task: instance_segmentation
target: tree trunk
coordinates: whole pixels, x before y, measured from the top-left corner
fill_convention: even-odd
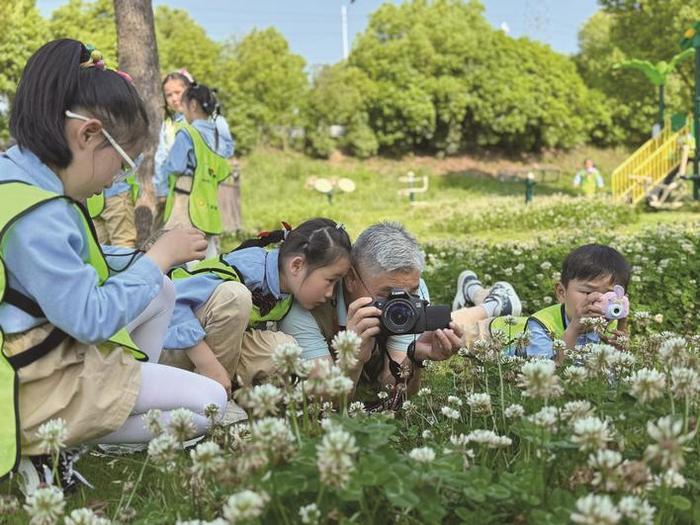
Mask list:
[[[137,175],[141,188],[141,195],[136,207],[136,221],[139,245],[150,235],[156,203],[152,181],[154,170],[154,157],[162,121],[162,110],[163,102],[160,83],[160,71],[155,33],[153,9],[151,0],[114,0],[115,15],[117,30],[117,44],[119,68],[129,73],[146,105],[150,122],[150,131],[148,139],[143,145],[144,161],[139,170]]]

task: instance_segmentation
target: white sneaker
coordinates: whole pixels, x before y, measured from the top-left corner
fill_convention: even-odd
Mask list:
[[[482,286],[475,272],[469,270],[465,270],[460,273],[457,282],[457,290],[452,305],[452,311],[455,311],[465,307],[470,307],[475,305],[469,298],[467,294],[467,288],[474,284]]]
[[[17,472],[16,474],[19,488],[25,497],[29,497],[36,492],[42,482],[39,472],[32,462],[28,457],[21,457]]]
[[[511,284],[504,281],[494,283],[486,298],[484,299],[484,303],[495,301],[496,306],[493,317],[509,315],[518,316],[521,314],[521,302],[515,290]]]
[[[221,421],[222,425],[229,425],[234,424],[241,421],[246,421],[248,417],[247,413],[236,403],[232,400],[229,400],[223,417]]]

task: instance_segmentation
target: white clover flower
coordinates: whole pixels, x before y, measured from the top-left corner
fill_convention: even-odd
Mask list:
[[[224,469],[225,461],[222,452],[218,444],[212,441],[207,441],[198,444],[195,449],[190,451],[190,455],[192,463],[192,472],[201,479],[203,479],[211,475],[216,474]]]
[[[464,448],[469,444],[470,440],[468,435],[462,434],[457,435],[450,435],[450,441],[453,446],[460,448]]]
[[[655,322],[659,323],[659,324],[663,323],[664,318],[663,314],[655,314],[653,318]]]
[[[545,261],[540,264],[540,268],[544,271],[546,271],[550,270],[552,266],[551,262],[547,261]]]
[[[617,451],[606,449],[600,449],[588,456],[588,465],[593,468],[599,470],[607,470],[611,471],[622,463],[622,455]]]
[[[667,368],[684,366],[687,360],[687,343],[684,337],[671,337],[662,342],[659,348],[658,353],[659,359]]]
[[[170,470],[175,467],[175,462],[179,448],[179,443],[172,434],[164,433],[157,436],[150,441],[148,447],[148,456],[154,464],[166,470]]]
[[[490,430],[478,429],[471,432],[467,436],[468,441],[488,446],[490,448],[497,448],[510,446],[512,444],[512,440],[506,436],[500,436]]]
[[[622,515],[640,525],[653,525],[654,521],[654,516],[656,509],[648,503],[648,501],[635,496],[623,496],[618,503],[618,508]]]
[[[336,360],[338,365],[341,370],[348,371],[357,365],[360,348],[362,341],[360,337],[351,330],[339,332],[333,339],[332,346],[336,353]]]
[[[590,525],[613,525],[618,523],[622,516],[609,496],[605,495],[601,495],[589,494],[589,495],[578,499],[576,503],[576,511],[571,514],[570,519],[575,523]]]
[[[675,419],[671,416],[666,416],[658,419],[656,423],[651,421],[647,422],[647,433],[656,443],[647,446],[644,453],[645,460],[658,464],[663,469],[669,469],[679,471],[685,464],[683,453],[691,448],[683,446],[688,442],[693,439],[695,433],[682,434],[683,428],[683,423],[682,419]]]
[[[349,482],[351,474],[354,470],[353,456],[358,452],[354,436],[341,429],[337,429],[329,433],[326,433],[322,439],[320,444],[316,446],[317,456],[317,466],[319,470],[321,482],[327,485],[338,488],[343,488]]]
[[[434,438],[432,431],[428,430],[424,430],[421,435],[423,440],[430,440]]]
[[[383,400],[387,399],[389,396],[389,394],[385,391],[381,391],[377,393],[377,395],[378,399]]]
[[[183,442],[193,437],[197,431],[193,421],[193,412],[185,408],[179,408],[171,411],[170,420],[168,425],[174,437],[178,438],[178,441]]]
[[[650,313],[647,311],[635,311],[632,316],[634,321],[643,324],[647,323],[652,317]]]
[[[260,517],[264,512],[266,503],[269,501],[269,496],[264,492],[257,492],[250,490],[244,490],[230,496],[225,504],[223,508],[223,514],[227,521],[232,525],[245,522]]]
[[[453,419],[455,420],[460,418],[460,412],[457,410],[451,407],[447,406],[443,406],[441,409],[441,413],[446,417],[449,419]]]
[[[278,406],[281,402],[283,397],[283,391],[277,386],[270,384],[261,384],[254,387],[250,392],[247,404],[252,411],[255,417],[263,417],[269,415],[276,415],[278,411]]]
[[[213,421],[217,419],[219,415],[219,407],[214,403],[209,403],[204,409],[204,416]]]
[[[250,432],[252,440],[262,448],[266,454],[275,458],[284,459],[289,458],[296,451],[296,444],[295,437],[287,421],[281,418],[265,417],[252,423],[250,427]]]
[[[598,418],[593,416],[589,416],[576,420],[573,425],[573,431],[572,442],[578,445],[581,451],[593,450],[606,448],[608,442],[613,438],[607,424],[607,421],[603,421]]]
[[[488,393],[471,393],[467,398],[467,403],[473,412],[477,414],[490,414],[492,411],[491,398]]]
[[[675,470],[671,469],[666,471],[659,475],[654,477],[654,483],[656,486],[672,488],[684,488],[687,482],[684,476],[679,472]]]
[[[641,402],[646,403],[663,396],[666,382],[666,378],[664,374],[654,369],[643,368],[636,371],[626,379],[630,384],[631,394]]]
[[[420,397],[427,397],[431,395],[432,393],[431,389],[427,387],[423,387],[418,391],[417,395]]]
[[[29,516],[31,525],[54,525],[64,513],[65,503],[63,492],[58,488],[54,486],[38,488],[34,493],[27,497],[24,508]]]
[[[346,376],[341,369],[327,361],[322,361],[317,364],[315,375],[305,381],[304,390],[307,395],[312,398],[326,398],[324,397],[338,398],[344,395],[349,395],[352,391],[354,387],[354,382]]]
[[[550,360],[539,359],[525,363],[521,369],[521,375],[518,376],[518,386],[526,390],[522,396],[543,399],[548,399],[555,398],[562,394],[563,390],[559,383],[559,379],[555,372],[555,363]]]
[[[353,401],[348,408],[348,412],[351,417],[357,417],[365,413],[365,406],[363,402],[359,401]],[[408,401],[403,404],[405,409],[405,405]],[[408,414],[408,410],[406,409],[406,410]]]
[[[521,404],[512,404],[504,410],[504,414],[506,418],[511,419],[516,419],[524,417],[525,411]]]
[[[459,397],[451,395],[447,398],[448,405],[449,404],[453,404],[459,407],[463,406],[463,402]]]
[[[563,370],[564,381],[569,385],[582,385],[586,380],[588,376],[588,373],[586,368],[579,366],[568,366]]]
[[[69,516],[65,516],[65,525],[110,525],[112,520],[96,515],[93,510],[86,508],[80,508],[72,511]]]
[[[298,372],[301,361],[302,351],[301,347],[295,342],[285,342],[285,343],[278,345],[273,352],[272,356],[272,360],[278,372],[283,375],[290,375],[295,374]]]
[[[605,344],[591,344],[589,347],[589,351],[584,364],[590,374],[606,374],[612,366],[612,363],[615,358],[615,355],[618,351],[612,346]]]
[[[569,420],[570,424],[572,424],[577,420],[592,415],[594,409],[589,401],[581,400],[575,401],[567,402],[561,410],[561,418],[564,420]]]
[[[145,426],[150,432],[153,437],[157,436],[163,433],[163,428],[161,420],[162,412],[158,409],[149,409],[141,418],[145,421]]]
[[[422,447],[420,448],[413,448],[409,453],[409,457],[415,461],[419,463],[429,463],[433,462],[436,456],[435,451],[430,447]]]
[[[550,406],[545,406],[538,412],[527,417],[527,419],[535,425],[546,429],[550,431],[556,431],[558,419],[558,408]]]
[[[310,504],[299,508],[299,513],[300,519],[302,524],[307,525],[317,525],[319,522],[321,517],[321,513],[319,509],[315,503]]]
[[[700,376],[694,369],[683,367],[678,368],[673,368],[671,372],[671,391],[676,398],[681,398],[686,397],[690,399],[694,398],[700,391]]]
[[[65,420],[61,418],[52,419],[38,427],[37,435],[39,439],[41,449],[47,454],[57,454],[61,449],[65,447],[65,441],[67,437],[67,430]]]
[[[511,315],[506,315],[503,319],[504,324],[508,326],[514,326],[517,324],[518,320],[515,316]]]

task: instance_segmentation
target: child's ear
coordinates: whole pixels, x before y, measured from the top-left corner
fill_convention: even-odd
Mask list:
[[[299,255],[291,258],[288,263],[291,274],[295,276],[301,275],[305,269],[305,258]]]
[[[557,282],[554,287],[554,289],[557,300],[560,304],[564,304],[566,297],[566,289],[562,283],[561,282]]]
[[[78,146],[83,149],[95,144],[95,141],[101,141],[105,139],[104,135],[102,133],[102,125],[100,121],[96,119],[91,119],[82,123],[81,123],[76,132]]]

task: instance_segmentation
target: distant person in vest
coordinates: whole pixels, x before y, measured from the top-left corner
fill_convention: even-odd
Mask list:
[[[583,195],[590,197],[601,191],[604,187],[604,181],[599,171],[595,166],[591,159],[586,159],[583,164],[583,168],[577,172],[574,178],[573,184],[575,188],[580,189]]]
[[[154,221],[154,228],[162,226],[163,213],[168,192],[168,173],[163,172],[163,165],[167,159],[174,142],[179,123],[185,120],[182,113],[181,102],[182,95],[194,81],[193,77],[184,67],[178,71],[167,74],[162,82],[162,90],[164,102],[164,116],[159,136],[159,141],[154,160],[154,172],[153,183],[158,205],[157,215]]]
[[[507,353],[529,357],[553,358],[560,362],[566,357],[566,350],[580,345],[603,342],[615,345],[617,337],[625,334],[630,302],[624,292],[630,280],[630,266],[623,256],[613,248],[597,244],[589,244],[580,247],[569,253],[563,262],[560,281],[554,286],[558,303],[538,311],[529,317],[511,318],[499,317],[480,322],[478,328],[465,327],[465,331],[478,337],[472,337],[470,341],[493,336],[496,329],[501,331],[508,336]],[[481,285],[473,272],[468,272],[474,277],[465,282],[466,293],[470,297],[481,293]],[[602,318],[606,324],[604,333],[601,337],[584,322],[584,318]],[[525,348],[517,348],[517,337],[526,330],[530,331]],[[555,350],[554,340],[559,340],[564,343],[565,349]]]
[[[218,185],[231,175],[232,169],[229,159],[233,154],[234,144],[229,133],[222,133],[216,123],[219,112],[219,104],[214,92],[207,86],[194,83],[182,94],[181,106],[186,122],[180,123],[173,146],[162,168],[168,175],[168,195],[164,215],[166,229],[177,227],[195,227],[206,234],[209,242],[207,259],[217,256],[216,236],[222,233],[222,219],[218,204]]]
[[[336,287],[334,300],[309,311],[295,302],[289,313],[280,323],[280,329],[294,337],[303,350],[302,359],[307,360],[328,360],[334,357],[330,344],[335,334],[343,330],[353,330],[362,340],[359,364],[351,375],[356,384],[361,381],[376,390],[384,389],[388,385],[393,387],[388,403],[390,407],[396,406],[404,388],[407,394],[415,392],[420,384],[420,369],[425,366],[425,362],[445,360],[455,354],[462,345],[462,329],[452,321],[448,328],[418,334],[388,335],[380,326],[381,310],[371,304],[375,299],[387,297],[394,290],[401,290],[429,300],[428,288],[421,277],[424,266],[424,259],[420,248],[414,237],[398,223],[384,222],[370,227],[360,234],[352,249],[352,266],[342,282]],[[484,310],[478,306],[466,315],[486,317]],[[500,306],[495,306],[492,315],[500,315],[503,311]]]

